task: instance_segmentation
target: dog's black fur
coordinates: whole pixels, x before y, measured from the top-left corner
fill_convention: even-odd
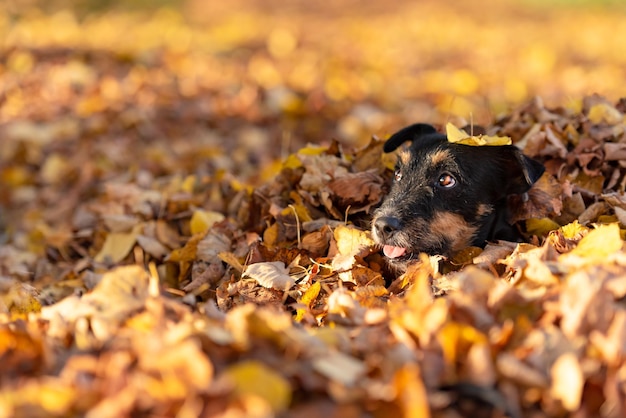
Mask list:
[[[372,235],[394,267],[402,268],[420,252],[449,256],[468,246],[484,246],[486,241],[500,239],[514,241],[520,240],[519,231],[508,222],[507,196],[526,193],[544,172],[545,168],[541,163],[526,156],[514,145],[494,146],[474,146],[452,143],[448,141],[446,136],[437,132],[434,127],[426,124],[416,124],[407,127],[392,135],[384,145],[384,152],[392,152],[405,142],[412,141],[411,147],[400,152],[391,191],[376,211],[372,223]]]

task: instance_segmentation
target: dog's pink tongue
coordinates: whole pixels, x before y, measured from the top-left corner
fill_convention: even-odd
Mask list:
[[[396,258],[402,256],[406,251],[406,249],[401,247],[397,247],[388,245],[383,246],[383,252],[387,257],[392,258]]]

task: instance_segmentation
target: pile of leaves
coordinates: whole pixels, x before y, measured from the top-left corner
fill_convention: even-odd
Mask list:
[[[0,354],[3,360],[1,410],[5,416],[71,415],[104,416],[211,416],[229,413],[238,416],[267,416],[288,412],[297,416],[384,414],[452,416],[495,410],[514,416],[559,416],[581,410],[590,416],[622,416],[626,327],[626,253],[622,250],[626,208],[624,193],[624,102],[614,105],[597,96],[585,100],[582,112],[545,108],[537,99],[488,128],[495,135],[508,135],[529,155],[544,160],[549,172],[523,203],[530,243],[493,242],[484,249],[471,248],[450,260],[424,256],[399,278],[388,272],[368,233],[367,215],[383,196],[394,158],[382,154],[382,141],[375,139],[360,151],[345,153],[337,143],[325,147],[309,146],[286,158],[277,178],[256,188],[234,188],[200,178],[123,178],[104,183],[88,200],[79,203],[64,228],[46,229],[42,219],[24,240],[31,245],[40,242],[45,255],[20,250],[19,242],[2,246],[0,256],[4,273]],[[224,213],[202,209],[215,193],[227,202]],[[64,201],[47,211],[63,210]],[[55,179],[55,169],[41,169]]]
[[[205,6],[224,21],[198,29],[186,25],[175,11],[161,8],[150,20],[139,14],[112,12],[80,19],[66,10],[47,16],[36,9],[24,17],[3,15],[0,25],[7,43],[0,64],[0,347],[0,417],[74,416],[103,417],[431,416],[436,417],[485,416],[537,417],[584,416],[622,417],[626,412],[626,254],[622,240],[626,237],[626,100],[593,95],[559,108],[532,98],[485,124],[487,138],[508,137],[528,155],[543,162],[548,170],[527,196],[509,202],[527,239],[524,243],[496,242],[465,250],[449,259],[423,255],[403,274],[389,270],[369,234],[371,213],[388,191],[396,156],[381,153],[384,137],[407,123],[435,119],[432,109],[449,112],[439,119],[457,121],[484,94],[497,100],[524,99],[526,90],[541,89],[550,98],[585,90],[587,80],[615,83],[623,58],[605,38],[576,53],[577,69],[603,61],[593,78],[549,59],[554,52],[532,43],[520,49],[530,64],[522,82],[505,70],[479,90],[476,81],[494,69],[483,62],[498,46],[484,33],[437,2],[400,9],[414,17],[428,12],[436,19],[415,26],[405,42],[433,34],[422,55],[406,55],[406,48],[391,49],[350,17],[322,25],[325,16],[286,10],[273,17],[286,26],[255,34],[273,16],[252,0],[253,9],[238,13]],[[401,18],[380,8],[357,10],[346,0],[334,11],[367,16],[389,36]],[[435,49],[449,39],[485,47],[470,57],[454,51],[456,62]],[[598,15],[579,13],[580,21],[563,16],[560,25],[581,29]],[[497,32],[524,20],[496,21],[497,9],[485,14]],[[293,21],[320,29],[297,33]],[[563,77],[556,81],[541,77],[556,71]],[[185,5],[195,11],[204,3],[191,1]],[[372,49],[345,48],[354,41]],[[598,31],[623,31],[604,24]],[[475,57],[482,65],[467,71]],[[565,51],[571,39],[559,38]],[[421,77],[409,80],[416,67]]]

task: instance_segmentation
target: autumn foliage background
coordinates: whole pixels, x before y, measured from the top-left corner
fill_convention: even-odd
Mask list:
[[[618,417],[626,415],[626,254],[623,249],[626,224],[626,122],[626,10],[620,1],[370,1],[342,0],[325,3],[266,0],[122,2],[116,1],[0,1],[0,417],[121,417],[413,416]],[[527,154],[544,162],[548,173],[515,214],[527,232],[527,243],[491,243],[484,249],[470,248],[450,260],[425,256],[402,276],[388,270],[369,237],[369,216],[387,190],[395,157],[382,154],[382,140],[401,127],[419,121],[438,125],[483,125],[491,135],[509,136]]]

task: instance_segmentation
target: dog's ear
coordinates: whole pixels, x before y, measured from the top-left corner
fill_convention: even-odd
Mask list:
[[[432,125],[421,123],[417,123],[404,128],[392,135],[385,143],[382,150],[386,153],[392,152],[405,142],[414,140],[424,135],[436,133],[436,129]]]
[[[510,147],[512,154],[505,162],[506,184],[505,189],[507,195],[512,194],[521,194],[525,193],[531,188],[534,183],[538,181],[545,171],[545,168],[543,164],[523,154],[520,150],[513,146]]]

